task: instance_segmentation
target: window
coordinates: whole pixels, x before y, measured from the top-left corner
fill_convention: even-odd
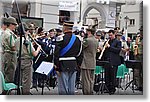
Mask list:
[[[117,15],[119,15],[121,11],[121,6],[119,5],[117,5],[116,10]]]
[[[69,21],[70,19],[70,13],[71,12],[67,11],[60,10],[59,13],[59,24],[62,25],[64,21]]]
[[[134,26],[135,24],[135,19],[130,19],[129,22],[130,20],[129,25]]]
[[[121,11],[121,6],[122,4],[121,3],[117,3],[116,6],[116,16],[120,16],[119,15]]]
[[[29,16],[29,10],[30,12],[29,5],[30,7],[29,3],[25,2],[19,2],[18,5],[18,7],[20,11],[21,16]],[[15,3],[13,3],[12,14],[12,16],[18,19],[18,17],[17,8]]]

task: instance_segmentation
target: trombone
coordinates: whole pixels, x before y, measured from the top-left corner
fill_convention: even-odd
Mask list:
[[[31,38],[32,41],[35,42],[36,45],[40,46],[35,39],[32,38],[31,34],[28,34],[29,38]],[[45,54],[47,58],[48,57],[48,53],[47,55],[46,52],[41,48],[41,50],[44,54],[44,56]]]

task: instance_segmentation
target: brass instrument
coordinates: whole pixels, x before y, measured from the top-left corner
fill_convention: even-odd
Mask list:
[[[40,46],[35,39],[32,38],[31,34],[28,34],[28,35],[31,39],[36,45]],[[47,55],[46,53],[41,47],[41,51],[47,56],[45,57],[48,57],[48,53]]]
[[[104,46],[98,59],[101,59],[104,52],[110,39],[108,39]]]
[[[133,47],[134,55],[137,55],[138,53],[138,45],[134,45]]]
[[[136,55],[138,54],[138,45],[140,41],[140,37],[137,37],[135,43],[134,47],[133,45],[134,55]]]

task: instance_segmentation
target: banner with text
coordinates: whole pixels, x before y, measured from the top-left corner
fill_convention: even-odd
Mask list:
[[[67,1],[60,1],[59,4],[59,10],[72,11],[79,11],[80,2],[78,1],[69,1],[65,0]]]

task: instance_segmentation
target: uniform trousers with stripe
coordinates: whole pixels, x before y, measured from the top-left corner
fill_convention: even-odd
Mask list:
[[[58,91],[60,95],[74,95],[75,93],[75,83],[76,75],[76,71],[72,71],[70,72],[60,72],[60,75],[58,77]]]

